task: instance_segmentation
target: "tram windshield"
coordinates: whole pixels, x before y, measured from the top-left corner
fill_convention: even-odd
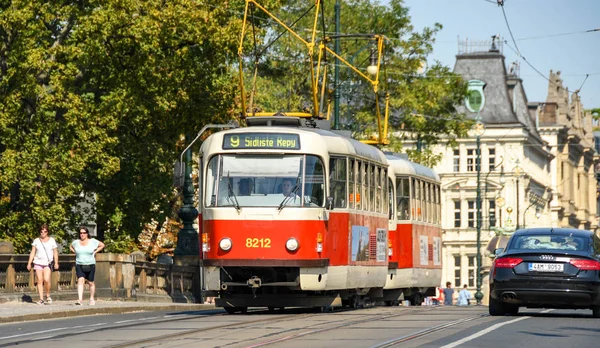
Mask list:
[[[207,167],[205,205],[209,207],[279,207],[320,207],[324,206],[325,186],[325,172],[323,162],[319,157],[311,155],[222,154],[213,156],[210,160]]]

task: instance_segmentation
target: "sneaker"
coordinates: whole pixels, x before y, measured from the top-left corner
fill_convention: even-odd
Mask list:
[[[47,297],[46,300],[46,304],[51,304],[53,302],[51,297]]]
[[[45,304],[43,300],[40,300],[36,302],[38,305],[44,305]]]
[[[95,300],[90,300],[89,304],[90,306],[94,306],[96,304]]]
[[[78,301],[74,304],[79,306],[82,305],[81,301]]]

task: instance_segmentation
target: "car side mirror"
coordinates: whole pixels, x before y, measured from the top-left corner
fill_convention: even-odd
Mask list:
[[[496,248],[494,251],[494,256],[497,256],[503,253],[504,252],[504,248]]]
[[[334,207],[333,201],[334,203],[334,198],[332,196],[328,196],[326,200],[326,209],[329,210],[333,210],[333,205]]]

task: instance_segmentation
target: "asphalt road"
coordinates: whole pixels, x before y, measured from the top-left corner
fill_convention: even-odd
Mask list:
[[[0,324],[0,348],[13,346],[42,348],[65,347],[253,347],[273,346],[278,347],[341,347],[345,348],[362,347],[533,347],[596,347],[600,338],[600,319],[591,318],[591,311],[545,310],[521,309],[519,316],[491,317],[487,315],[487,307],[380,307],[324,313],[310,310],[287,309],[280,312],[250,312],[246,314],[228,315],[218,308],[193,311],[166,311],[162,310],[120,314],[82,316],[70,318],[41,320],[28,322]]]

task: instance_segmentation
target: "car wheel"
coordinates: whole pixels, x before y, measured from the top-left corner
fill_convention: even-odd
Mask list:
[[[509,313],[511,315],[517,315],[519,310],[519,306],[515,305],[509,305],[507,309],[507,313]]]
[[[489,300],[489,314],[492,316],[502,316],[506,314],[506,310],[505,305],[503,302],[495,300],[490,297]],[[517,310],[518,312],[518,308],[517,306]]]
[[[600,318],[600,306],[597,306],[592,308],[593,313],[593,317],[596,318]]]

